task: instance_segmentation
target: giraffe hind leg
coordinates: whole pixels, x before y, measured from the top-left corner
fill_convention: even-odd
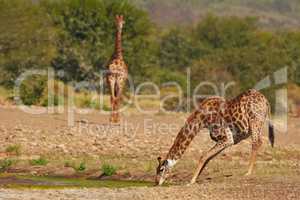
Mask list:
[[[115,123],[119,123],[120,121],[119,107],[122,100],[123,83],[123,79],[117,79],[115,83],[115,87],[113,88],[115,88],[114,93],[115,91],[115,108],[114,121]]]
[[[249,176],[252,174],[255,164],[257,157],[257,153],[262,144],[262,141],[260,140],[256,142],[253,142],[252,145],[252,149],[250,159],[248,171],[248,172],[244,175]]]
[[[110,122],[113,123],[117,123],[119,122],[118,109],[118,99],[113,97],[112,95],[111,97],[111,109]]]
[[[254,123],[254,121],[252,125],[251,123],[251,127],[252,143],[252,148],[249,165],[248,172],[244,175],[248,176],[252,174],[255,164],[257,156],[257,153],[262,144],[262,140],[261,131],[263,123],[262,122],[258,122]]]
[[[115,100],[112,95],[111,100],[111,109],[110,122],[114,123],[115,119]]]
[[[115,123],[119,123],[120,119],[119,114],[119,99],[116,99],[116,103],[115,101],[116,105],[115,104],[116,108],[114,114],[115,114],[114,117],[114,121]]]

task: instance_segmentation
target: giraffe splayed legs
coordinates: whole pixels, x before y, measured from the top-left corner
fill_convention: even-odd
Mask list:
[[[219,142],[207,152],[202,155],[200,159],[196,170],[194,174],[190,183],[192,184],[195,183],[197,178],[200,174],[208,162],[213,158],[220,153],[225,149],[230,146],[234,144],[227,141],[223,141],[225,142]]]
[[[230,100],[226,100],[220,97],[212,97],[202,100],[199,103],[198,109],[193,112],[187,120],[183,128],[179,132],[174,142],[167,155],[165,160],[159,159],[159,164],[157,168],[156,183],[160,185],[163,183],[172,168],[182,156],[185,151],[195,136],[201,129],[206,128],[209,130],[211,139],[216,142],[215,146],[201,156],[198,165],[190,183],[195,183],[197,178],[201,173],[208,162],[225,149],[230,146],[237,144],[241,141],[251,136],[252,140],[252,150],[249,167],[247,175],[252,173],[256,159],[257,152],[262,143],[262,127],[268,117],[270,117],[270,107],[268,101],[262,94],[255,90],[251,89]],[[273,147],[274,142],[274,136],[273,125],[269,122],[269,139]]]

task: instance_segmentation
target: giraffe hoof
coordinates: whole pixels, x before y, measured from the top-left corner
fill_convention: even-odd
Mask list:
[[[252,173],[248,172],[243,176],[249,177],[247,176],[251,176]]]
[[[197,181],[194,180],[190,181],[187,185],[187,186],[191,186],[195,184],[196,182]]]
[[[114,119],[113,123],[118,124],[120,123],[119,119]]]
[[[113,123],[115,124],[118,123],[116,124],[120,123],[120,120],[114,117],[112,117],[109,119],[110,123]]]

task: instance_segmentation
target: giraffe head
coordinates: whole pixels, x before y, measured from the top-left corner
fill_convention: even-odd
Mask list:
[[[162,161],[161,157],[157,157],[158,161],[159,164],[156,171],[156,177],[155,181],[157,185],[162,185],[163,183],[169,175],[170,172],[172,167],[175,163],[175,161],[171,160],[167,159],[169,160],[164,160]]]
[[[124,23],[125,23],[123,15],[116,15],[115,19],[116,25],[118,29],[118,30],[122,30]]]

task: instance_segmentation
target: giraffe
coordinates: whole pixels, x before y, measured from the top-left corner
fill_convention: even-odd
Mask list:
[[[111,103],[111,111],[110,122],[114,123],[118,123],[120,121],[119,114],[119,107],[122,95],[122,92],[126,82],[128,75],[128,68],[123,58],[122,45],[122,32],[123,26],[125,22],[123,16],[121,15],[116,15],[115,20],[117,31],[116,29],[115,44],[115,50],[113,55],[108,65],[107,81],[109,86],[111,95],[110,99]]]
[[[248,171],[246,175],[251,175],[254,167],[258,150],[262,144],[262,128],[268,116],[270,119],[270,106],[268,100],[259,92],[253,89],[251,89],[230,100],[226,100],[221,97],[211,97],[199,100],[197,108],[188,118],[176,137],[174,142],[164,160],[158,157],[158,165],[156,173],[156,184],[161,185],[169,175],[171,169],[182,156],[193,139],[201,129],[206,128],[209,130],[211,139],[217,143],[214,146],[200,157],[196,170],[189,184],[195,183],[197,178],[201,173],[208,162],[218,154],[228,147],[237,144],[241,141],[251,136],[252,142],[252,149]],[[274,129],[269,119],[269,138],[272,148],[274,144]]]

